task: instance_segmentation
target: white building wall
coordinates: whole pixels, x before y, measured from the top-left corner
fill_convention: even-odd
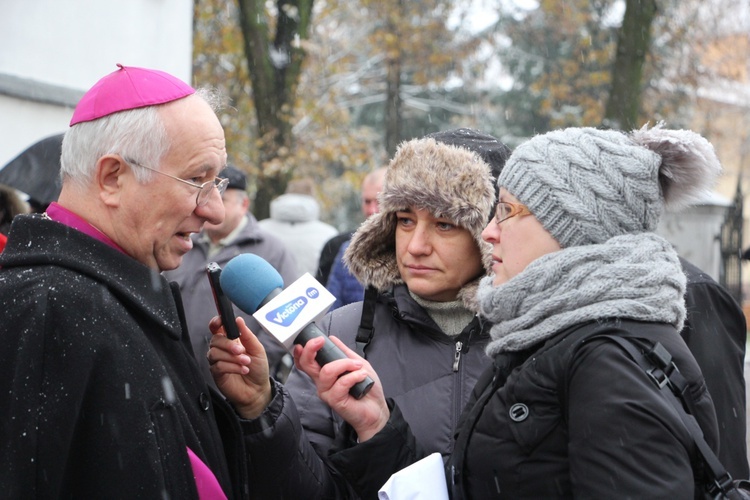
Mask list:
[[[192,25],[193,1],[187,0],[2,0],[0,6],[0,78],[0,168],[27,147],[40,139],[67,129],[73,107],[82,94],[103,76],[117,69],[116,63],[160,69],[190,82],[192,63]]]
[[[662,216],[656,231],[671,243],[679,254],[708,274],[718,282],[720,274],[721,262],[720,236],[721,228],[731,201],[712,192],[703,203],[690,206],[678,212],[667,212]]]

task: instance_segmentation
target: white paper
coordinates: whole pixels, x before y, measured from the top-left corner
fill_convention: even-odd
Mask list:
[[[441,454],[436,452],[392,475],[378,493],[379,500],[448,500],[448,495],[443,460]]]

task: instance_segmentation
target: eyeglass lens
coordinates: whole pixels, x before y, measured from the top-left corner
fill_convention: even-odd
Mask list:
[[[197,196],[197,205],[203,206],[207,203],[212,190],[214,187],[218,190],[220,197],[224,193],[228,184],[228,179],[215,178],[213,181],[208,181],[202,184]]]
[[[499,223],[508,218],[511,212],[511,207],[503,202],[498,202],[496,210],[496,221]]]

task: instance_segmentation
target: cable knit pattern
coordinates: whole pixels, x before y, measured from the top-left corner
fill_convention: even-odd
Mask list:
[[[499,178],[499,183],[530,208],[544,226],[564,247],[603,242],[618,234],[654,230],[663,207],[659,188],[658,175],[661,156],[636,144],[621,132],[590,129],[567,129],[548,133],[538,139],[528,141],[517,148]]]
[[[493,288],[492,277],[485,277],[480,283],[478,297],[482,314],[495,324],[491,330],[492,340],[486,350],[491,357],[500,352],[523,350],[549,338],[570,326],[597,319],[617,318],[669,323],[681,330],[685,317],[684,295],[686,280],[676,253],[666,240],[652,232],[630,235],[617,236],[602,244],[573,247],[548,254],[535,260],[521,273],[502,285]]]
[[[563,247],[601,243],[621,234],[654,231],[665,207],[679,207],[697,199],[712,185],[722,168],[711,145],[706,139],[691,131],[663,129],[660,124],[651,129],[646,126],[628,135],[619,131],[588,128],[571,128],[549,132],[535,137],[519,146],[513,153],[499,177],[498,183],[525,204],[542,224]]]

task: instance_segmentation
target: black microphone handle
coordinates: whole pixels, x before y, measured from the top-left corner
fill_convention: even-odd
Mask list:
[[[313,323],[311,323],[302,329],[295,339],[293,343],[303,346],[310,340],[317,337],[325,337],[325,343],[316,356],[316,361],[322,366],[332,361],[340,359],[347,359],[347,357],[340,348],[335,345],[322,330]],[[374,386],[374,382],[368,375],[365,380],[359,382],[350,388],[349,393],[357,399],[361,399]]]

